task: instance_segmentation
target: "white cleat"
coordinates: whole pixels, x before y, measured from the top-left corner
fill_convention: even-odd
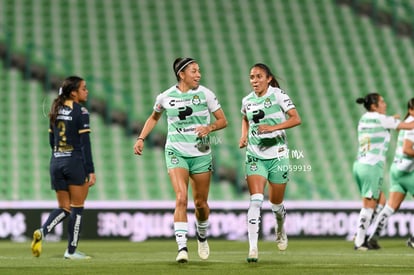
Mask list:
[[[183,249],[179,251],[177,256],[176,258],[176,262],[181,263],[187,263],[188,261],[188,254],[187,250]]]
[[[258,261],[258,250],[256,249],[251,249],[249,252],[249,254],[246,260],[247,260],[248,263],[254,263]]]
[[[408,247],[414,248],[414,237],[410,237],[407,241],[406,243]]]
[[[286,234],[284,230],[280,231],[282,232],[277,232],[276,237],[276,242],[279,250],[281,251],[285,251],[287,249],[288,245],[288,239]]]
[[[198,253],[199,257],[203,260],[207,260],[209,256],[210,251],[209,246],[207,240],[206,240],[202,242],[198,240],[197,239],[198,245]]]
[[[69,253],[67,249],[64,254],[64,259],[75,260],[87,260],[92,258],[81,252],[76,251],[72,254]]]
[[[360,245],[362,246],[354,246],[354,250],[361,251],[367,251],[368,249],[368,247],[364,245]]]

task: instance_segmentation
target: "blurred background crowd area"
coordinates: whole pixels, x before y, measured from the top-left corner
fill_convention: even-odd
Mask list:
[[[50,189],[48,169],[50,154],[48,142],[48,111],[63,78],[70,75],[78,75],[86,79],[90,94],[88,106],[91,113],[92,141],[97,181],[89,195],[89,200],[174,200],[165,166],[163,149],[167,125],[164,117],[147,140],[144,155],[139,158],[132,153],[135,139],[152,108],[156,96],[176,82],[172,67],[173,59],[183,56],[195,58],[200,64],[203,84],[215,92],[230,122],[226,129],[212,134],[215,168],[209,200],[238,200],[247,198],[243,169],[244,151],[238,148],[241,120],[241,99],[250,92],[249,71],[253,63],[261,62],[270,66],[283,88],[293,100],[302,119],[302,126],[287,130],[292,169],[286,200],[358,200],[359,194],[352,176],[352,165],[357,150],[356,127],[364,108],[354,102],[356,98],[371,92],[381,93],[387,102],[389,114],[405,115],[407,101],[413,96],[414,78],[414,0],[211,0],[205,1],[173,0],[0,0],[0,200],[53,200],[55,195]],[[387,161],[392,160],[395,135]],[[389,184],[385,177],[385,190]]]

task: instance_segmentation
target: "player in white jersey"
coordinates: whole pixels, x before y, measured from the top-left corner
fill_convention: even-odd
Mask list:
[[[389,217],[397,211],[408,193],[414,196],[414,130],[403,130],[399,132],[397,143],[397,146],[393,162],[390,169],[390,190],[389,198],[386,205],[381,212],[380,212],[374,225],[374,232],[369,236],[368,244],[373,241],[377,242],[383,229],[387,223]],[[406,116],[404,122],[409,123],[414,122],[414,97],[408,101],[408,111]],[[407,245],[414,248],[414,241],[412,236],[407,242]]]
[[[253,91],[242,100],[242,129],[239,147],[244,149],[247,145],[245,166],[247,182],[250,195],[250,203],[247,215],[247,223],[249,243],[249,253],[247,259],[249,263],[258,261],[258,239],[261,207],[263,202],[265,185],[269,182],[269,199],[276,221],[276,240],[279,250],[286,250],[288,242],[284,227],[286,212],[283,202],[286,185],[288,180],[289,162],[287,140],[285,129],[298,126],[301,122],[299,115],[289,96],[281,89],[276,79],[267,65],[258,62],[250,69],[250,81]]]
[[[214,93],[207,88],[199,84],[201,77],[200,69],[198,63],[193,58],[177,58],[174,62],[173,67],[178,83],[157,96],[152,113],[147,120],[134,146],[135,154],[141,155],[144,147],[144,141],[158,122],[163,112],[167,114],[168,126],[168,133],[165,148],[165,156],[167,168],[176,197],[176,205],[174,213],[174,228],[178,249],[177,262],[184,263],[188,261],[187,235],[188,229],[187,211],[188,201],[188,184],[190,180],[195,208],[197,242],[198,240],[198,253],[201,259],[206,260],[210,252],[207,240],[208,221],[210,210],[207,202],[209,191],[212,166],[211,145],[209,141],[209,133],[227,127],[227,121],[224,113]],[[215,117],[215,121],[210,123],[210,113]]]
[[[394,116],[386,116],[386,104],[382,96],[377,93],[370,93],[363,98],[359,98],[355,101],[359,104],[363,104],[367,112],[363,114],[358,123],[358,142],[359,144],[357,156],[353,166],[353,175],[355,179],[362,197],[362,208],[359,215],[358,223],[354,245],[355,250],[367,250],[369,245],[366,241],[366,237],[367,229],[371,222],[373,214],[381,194],[381,187],[383,182],[384,164],[389,145],[391,129],[413,129],[414,123],[402,122]]]

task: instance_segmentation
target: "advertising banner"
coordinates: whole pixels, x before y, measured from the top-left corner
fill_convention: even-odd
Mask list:
[[[173,217],[175,205],[173,201],[110,202],[97,201],[88,203],[85,207],[81,232],[83,239],[125,239],[136,242],[157,238],[174,238]],[[287,214],[285,229],[289,237],[300,237],[304,238],[315,237],[339,237],[352,240],[356,229],[359,212],[360,202],[331,202],[287,201],[285,203]],[[0,239],[9,239],[17,241],[24,241],[31,238],[32,233],[44,222],[52,209],[56,207],[56,202],[0,202]],[[232,240],[245,240],[247,236],[246,214],[249,202],[210,202],[209,237]],[[414,218],[413,213],[414,205],[411,201],[402,204],[402,208],[389,218],[389,222],[383,233],[384,236],[395,237],[405,237],[414,232]],[[265,202],[262,209],[260,232],[261,239],[274,240],[275,220],[269,204]],[[67,220],[55,227],[55,231],[47,236],[47,240],[60,240],[66,238]],[[194,207],[190,205],[188,213],[189,229],[188,237],[195,237],[195,226]]]

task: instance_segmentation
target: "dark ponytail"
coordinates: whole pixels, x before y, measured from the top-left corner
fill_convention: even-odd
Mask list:
[[[269,85],[273,87],[280,88],[280,86],[276,78],[268,66],[262,63],[257,63],[250,68],[252,69],[256,67],[263,69],[266,73],[267,78],[268,77],[271,77],[272,79],[269,84]]]
[[[83,79],[77,76],[70,76],[64,80],[61,87],[60,86],[58,97],[53,100],[49,114],[50,123],[53,125],[55,122],[58,115],[59,108],[63,106],[66,100],[72,99],[71,98],[71,93],[72,91],[76,91],[78,90]]]
[[[367,111],[371,111],[371,105],[373,104],[376,106],[378,106],[378,104],[380,96],[378,93],[371,93],[362,98],[358,98],[356,99],[356,103],[361,104],[363,104],[365,108]]]
[[[404,116],[404,120],[410,116],[409,111],[410,110],[414,110],[414,98],[412,98],[408,101],[407,106],[407,113],[405,117]]]

